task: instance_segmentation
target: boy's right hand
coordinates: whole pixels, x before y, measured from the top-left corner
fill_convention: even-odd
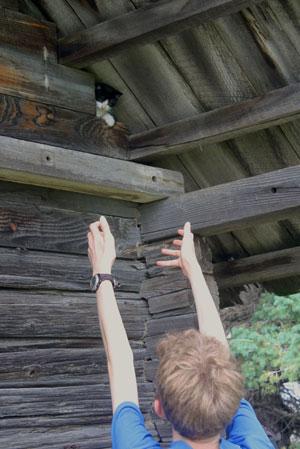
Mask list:
[[[173,241],[174,245],[181,248],[178,250],[173,250],[165,248],[161,250],[162,254],[177,257],[176,259],[170,260],[161,261],[157,261],[157,266],[174,267],[180,267],[184,275],[189,278],[194,267],[199,267],[195,251],[194,242],[194,237],[191,231],[191,226],[190,222],[186,222],[183,229],[179,229],[178,234],[183,237],[182,240],[177,240],[177,239]]]

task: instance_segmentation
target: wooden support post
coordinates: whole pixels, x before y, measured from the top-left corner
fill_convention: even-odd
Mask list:
[[[182,173],[142,165],[127,161],[123,161],[40,144],[0,136],[0,157],[1,161],[0,174],[0,179],[10,181],[84,193],[95,194],[144,203],[184,192],[183,179]]]
[[[130,136],[130,160],[139,161],[151,161],[159,157],[185,152],[207,144],[219,142],[237,137],[300,118],[300,82],[271,92],[263,96],[214,110],[186,119],[175,122]]]
[[[234,287],[257,282],[264,282],[276,279],[280,279],[288,277],[299,276],[300,274],[300,247],[291,248],[258,255],[252,256],[227,262],[221,262],[214,265],[214,276],[220,289],[230,287]]]
[[[141,218],[141,228],[143,241],[148,242],[162,238],[166,238],[174,235],[178,228],[182,227],[185,221],[191,221],[193,231],[202,235],[213,235],[251,226],[256,224],[275,221],[291,216],[300,211],[300,165],[299,165],[232,182],[181,195],[149,205],[140,206]]]
[[[59,39],[59,57],[61,63],[78,68],[86,67],[90,64],[115,55],[137,44],[148,44],[170,35],[179,33],[194,26],[214,20],[219,17],[239,11],[262,0],[211,0],[207,1],[191,0],[166,0],[146,8],[141,8],[98,24],[89,29],[81,31],[74,35]]]

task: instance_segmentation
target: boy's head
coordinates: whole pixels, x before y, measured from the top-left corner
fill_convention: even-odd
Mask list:
[[[176,431],[186,438],[193,440],[214,436],[223,431],[225,427],[232,419],[239,406],[244,387],[243,379],[239,365],[231,354],[228,348],[213,337],[206,336],[193,329],[168,335],[157,344],[157,352],[160,359],[156,382],[157,386],[157,396],[166,416]]]

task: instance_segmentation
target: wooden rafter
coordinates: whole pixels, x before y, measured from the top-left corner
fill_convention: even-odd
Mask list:
[[[213,235],[255,225],[261,223],[270,222],[289,217],[300,210],[300,165],[295,166],[232,182],[181,195],[151,204],[140,207],[141,217],[141,228],[143,241],[148,242],[162,238],[172,237],[177,234],[177,229],[182,226],[186,220],[191,222],[193,231],[203,235]]]
[[[173,34],[177,34],[187,29],[200,24],[206,23],[219,17],[238,11],[262,0],[167,0],[146,8],[140,8],[96,25],[87,30],[83,30],[74,35],[60,39],[59,44],[60,63],[79,68],[85,67],[100,60],[113,56],[134,45],[147,44]]]
[[[300,246],[292,248],[276,251],[235,260],[227,262],[221,262],[214,265],[214,275],[220,289],[221,288],[234,287],[256,282],[263,282],[300,275]]]
[[[98,195],[144,203],[180,193],[184,192],[182,173],[142,165],[134,163],[76,151],[0,136],[0,179],[16,182],[78,192]]]
[[[180,153],[196,148],[202,145],[219,142],[230,139],[300,118],[300,82],[286,87],[275,90],[263,96],[214,110],[186,119],[178,121],[131,136],[130,141],[130,160],[141,161],[150,161],[166,155]]]

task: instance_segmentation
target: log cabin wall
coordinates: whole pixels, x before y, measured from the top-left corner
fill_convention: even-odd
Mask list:
[[[147,302],[139,297],[140,284],[146,276],[145,263],[137,259],[137,245],[141,242],[137,223],[137,205],[128,201],[112,199],[113,192],[107,198],[60,190],[51,180],[51,171],[59,161],[54,156],[67,149],[68,161],[74,156],[73,165],[79,164],[80,154],[85,153],[87,158],[81,166],[84,172],[85,163],[99,155],[99,166],[114,159],[126,159],[127,143],[127,128],[119,122],[112,129],[95,117],[94,77],[88,73],[63,67],[57,63],[55,25],[31,18],[17,11],[17,2],[1,1],[0,5],[0,132],[1,138],[0,225],[0,357],[1,449],[59,449],[68,448],[93,449],[110,447],[111,403],[105,355],[99,329],[95,298],[89,289],[91,270],[87,255],[87,239],[88,225],[102,214],[107,216],[117,243],[117,260],[114,273],[119,282],[116,296],[134,354],[142,411],[149,411],[153,395],[153,385],[144,380],[145,347],[143,341],[146,321],[149,317]],[[48,164],[40,178],[33,179],[28,171],[21,184],[8,181],[12,175],[11,168],[4,168],[5,153],[11,157],[13,148],[18,149],[20,159],[14,157],[18,172],[25,173],[26,151],[36,150],[34,162],[44,159]],[[39,187],[48,171],[49,175],[45,183],[52,188]],[[160,183],[158,172],[148,175]],[[107,176],[113,177],[113,166]],[[155,433],[154,426],[148,423],[149,428]],[[70,190],[77,190],[75,181]]]
[[[146,321],[149,317],[147,302],[139,296],[140,285],[146,275],[145,263],[137,259],[136,247],[140,240],[136,219],[136,209],[129,203],[90,196],[18,184],[0,182],[0,298],[0,356],[1,448],[22,449],[62,449],[76,444],[81,449],[110,448],[111,403],[105,354],[100,334],[94,294],[89,292],[89,283],[91,271],[87,255],[87,242],[86,235],[89,223],[102,214],[106,215],[116,237],[118,257],[114,273],[120,284],[116,291],[117,300],[134,353],[142,412],[150,411],[153,398],[153,386],[144,379],[144,363],[146,352],[143,341]],[[153,426],[148,422],[149,429],[154,431]]]

